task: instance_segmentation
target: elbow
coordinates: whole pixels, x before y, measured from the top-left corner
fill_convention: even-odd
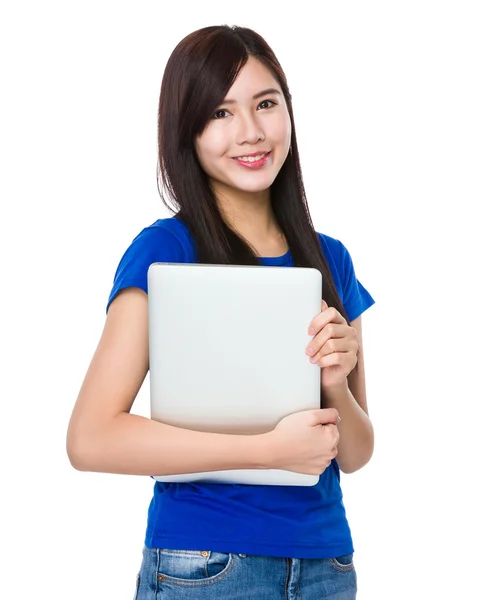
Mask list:
[[[348,461],[346,462],[338,461],[338,465],[341,471],[345,474],[350,474],[355,472],[359,470],[365,466],[371,459],[371,455],[362,458],[358,458],[358,460]]]
[[[67,438],[66,449],[67,455],[71,465],[73,468],[79,471],[86,471],[88,470],[83,450],[79,442],[75,443],[71,438]]]
[[[364,467],[372,458],[374,450],[374,446],[373,429],[372,433],[363,445],[358,447],[356,452],[350,454],[349,456],[343,455],[336,458],[339,467],[342,472],[346,474],[354,473]]]
[[[87,439],[79,432],[74,431],[73,428],[69,428],[66,440],[66,450],[68,458],[72,467],[79,471],[94,471],[94,466],[90,457],[94,453],[88,451],[89,443]]]

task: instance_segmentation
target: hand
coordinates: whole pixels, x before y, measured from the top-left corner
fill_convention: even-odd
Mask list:
[[[348,325],[343,316],[333,307],[328,307],[326,302],[322,299],[322,310],[313,320],[309,329],[309,334],[314,336],[306,350],[306,354],[311,355],[310,362],[321,366],[321,384],[323,388],[335,387],[345,383],[346,378],[357,364],[358,343],[356,329]]]
[[[337,427],[338,417],[338,411],[334,408],[303,411],[289,415],[281,420],[273,430],[267,434],[272,441],[271,452],[272,459],[271,468],[278,468],[301,473],[321,475],[337,455],[337,446],[339,439],[339,432]]]

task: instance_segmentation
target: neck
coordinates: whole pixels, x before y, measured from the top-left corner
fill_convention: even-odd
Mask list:
[[[265,244],[275,242],[284,237],[278,224],[272,208],[269,188],[259,192],[246,192],[238,190],[225,189],[214,184],[213,189],[223,218],[232,229],[252,244]]]

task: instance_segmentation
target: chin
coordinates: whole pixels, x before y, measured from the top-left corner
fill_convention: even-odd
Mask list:
[[[251,180],[230,182],[230,186],[242,191],[246,192],[255,193],[262,192],[266,190],[271,186],[274,181],[275,177],[268,176],[268,178],[264,178],[259,181],[249,181]]]

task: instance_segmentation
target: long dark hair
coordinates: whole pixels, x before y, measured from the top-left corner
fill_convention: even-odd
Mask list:
[[[333,306],[348,320],[345,310],[340,300],[328,265],[324,257],[308,208],[302,177],[293,116],[291,97],[284,72],[271,48],[259,34],[248,28],[225,25],[206,27],[189,34],[176,46],[167,63],[162,80],[158,116],[158,158],[157,181],[160,197],[173,214],[186,224],[196,244],[197,262],[212,264],[228,264],[261,265],[259,260],[245,239],[232,229],[222,217],[206,174],[199,163],[195,150],[195,140],[204,130],[214,110],[222,102],[240,70],[251,56],[259,60],[268,68],[279,84],[286,100],[291,122],[291,149],[271,188],[272,209],[289,246],[295,267],[315,267],[323,274],[322,296],[329,306]],[[166,202],[165,191],[171,203]]]

